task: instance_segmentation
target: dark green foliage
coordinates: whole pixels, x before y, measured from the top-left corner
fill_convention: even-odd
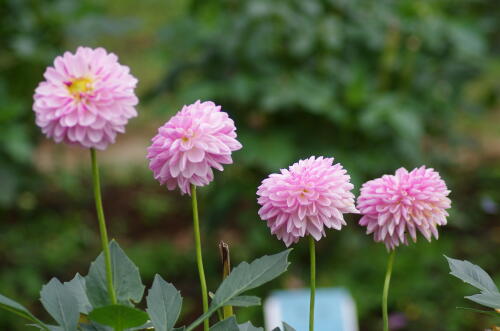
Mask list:
[[[57,326],[47,325],[35,317],[25,308],[13,300],[0,295],[0,308],[34,322],[31,326],[47,331],[73,331],[82,330],[107,331],[111,329],[115,331],[133,331],[153,328],[157,331],[173,331],[182,307],[182,298],[179,291],[171,284],[166,282],[157,274],[146,299],[148,308],[144,311],[133,306],[141,300],[144,288],[138,276],[138,269],[116,242],[110,242],[111,263],[113,272],[113,285],[120,303],[105,305],[108,292],[101,279],[105,273],[102,253],[92,262],[89,273],[85,278],[77,274],[72,281],[63,284],[57,278],[53,278],[49,283],[43,286],[40,293],[43,306],[58,324]],[[215,312],[240,294],[269,282],[285,272],[289,264],[288,259],[290,249],[271,256],[264,256],[249,263],[243,262],[234,269],[220,285],[217,290],[208,312],[199,317],[186,328],[182,326],[181,330],[192,330]],[[242,324],[239,328],[234,316],[215,325],[212,329],[222,331],[259,330],[250,323]],[[260,302],[260,298],[240,296],[239,302],[244,306]]]
[[[158,186],[147,167],[144,148],[159,126],[185,103],[209,98],[221,104],[235,120],[243,149],[234,154],[235,160],[207,189],[200,190],[205,263],[210,291],[221,281],[216,244],[220,238],[230,243],[234,261],[250,260],[283,247],[258,219],[254,193],[261,180],[269,173],[311,154],[332,155],[348,169],[357,190],[364,181],[399,168],[428,164],[441,172],[452,190],[453,208],[448,226],[442,229],[439,241],[402,248],[396,259],[389,311],[404,313],[408,320],[407,330],[458,331],[491,326],[489,318],[454,309],[453,304],[469,287],[449,279],[441,254],[473,260],[498,278],[500,271],[497,258],[500,172],[498,149],[500,46],[498,3],[486,0],[424,0],[420,1],[318,0],[173,1],[89,0],[4,0],[0,6],[0,190],[0,292],[25,304],[36,301],[41,286],[54,275],[65,280],[87,271],[88,262],[100,251],[89,180],[87,152],[67,146],[57,146],[43,137],[35,125],[31,108],[33,91],[55,56],[78,45],[103,46],[116,53],[139,80],[140,116],[127,126],[128,135],[119,137],[103,166],[104,202],[112,236],[120,239],[130,256],[141,267],[144,283],[150,285],[157,272],[183,292],[185,308],[179,326],[200,314],[195,266],[191,246],[189,201]],[[380,293],[387,253],[356,226],[357,217],[352,215],[342,233],[330,232],[318,246],[318,286],[347,286],[357,302],[361,330],[380,330]],[[307,285],[307,245],[297,244],[290,272],[283,279],[249,293],[263,297],[273,288]],[[0,330],[26,331],[25,322],[0,311]],[[262,326],[260,307],[239,309],[238,317]],[[28,307],[42,317],[41,304]]]

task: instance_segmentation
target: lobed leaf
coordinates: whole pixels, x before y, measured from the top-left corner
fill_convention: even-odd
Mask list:
[[[243,324],[239,324],[238,326],[240,331],[263,331],[263,328],[259,327],[257,327],[253,326],[251,322],[247,321],[249,322],[247,322]]]
[[[243,262],[238,265],[221,284],[217,290],[214,296],[208,311],[202,315],[187,328],[188,331],[192,330],[221,307],[226,305],[234,298],[246,291],[252,289],[272,280],[286,271],[289,264],[288,258],[291,248],[275,255],[265,256],[255,260],[249,264],[247,262]]]
[[[232,270],[228,277],[224,280],[215,293],[211,306],[222,306],[228,303],[228,301],[246,291],[250,290],[270,281],[285,272],[289,264],[288,258],[291,248],[280,253],[269,256],[265,256],[255,260],[249,264],[245,262],[240,263],[237,267]]]
[[[232,317],[223,320],[219,322],[210,328],[210,331],[238,331],[240,330],[234,316],[230,316]]]
[[[482,305],[485,306],[495,309],[500,309],[500,293],[493,293],[489,292],[487,293],[483,293],[477,294],[470,296],[466,296],[465,298]]]
[[[32,321],[30,322],[36,323],[36,326],[43,330],[49,330],[47,325],[45,324],[37,318],[29,311],[23,306],[11,299],[0,294],[0,308],[11,312],[26,319]]]
[[[80,316],[78,300],[72,295],[74,294],[56,278],[52,278],[50,282],[42,287],[40,294],[42,304],[47,311],[58,323],[64,331],[76,331]]]
[[[156,331],[172,331],[180,313],[182,304],[182,298],[179,291],[170,283],[166,282],[161,276],[156,275],[152,286],[148,293],[146,300],[147,300],[147,308],[146,310]]]
[[[235,306],[240,307],[247,307],[261,305],[261,300],[259,297],[253,296],[238,296],[231,299],[227,302],[227,305]]]
[[[143,296],[145,288],[142,283],[138,268],[128,257],[115,240],[110,242],[110,250],[113,279],[113,283],[118,303],[131,306],[133,302],[140,302]],[[111,304],[109,297],[107,286],[105,260],[102,252],[95,261],[91,263],[89,274],[85,277],[86,285],[86,290],[89,300],[93,307],[99,307],[106,306]]]
[[[79,310],[80,313],[84,314],[88,314],[92,309],[92,307],[86,293],[86,283],[84,277],[77,273],[74,278],[70,281],[64,283],[64,286],[71,292],[73,297],[77,299]]]
[[[475,287],[483,292],[487,292],[498,293],[498,289],[493,281],[489,275],[479,266],[475,265],[468,261],[455,259],[444,256],[448,261],[451,270],[450,274]]]

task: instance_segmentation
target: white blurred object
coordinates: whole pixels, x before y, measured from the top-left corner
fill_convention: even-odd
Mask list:
[[[358,323],[356,313],[356,306],[351,296],[348,291],[342,288],[324,288],[320,289],[316,289],[315,312],[315,330],[322,331],[358,331]],[[303,289],[299,290],[276,291],[264,302],[264,314],[266,330],[270,331],[277,327],[283,329],[283,321],[290,325],[297,331],[308,331],[309,319],[309,298],[310,294],[309,289]]]

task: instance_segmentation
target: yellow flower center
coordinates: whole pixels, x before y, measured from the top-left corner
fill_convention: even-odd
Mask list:
[[[69,92],[77,99],[80,100],[81,94],[84,93],[88,93],[93,91],[92,81],[90,78],[86,77],[80,77],[82,78],[77,78],[65,83]]]

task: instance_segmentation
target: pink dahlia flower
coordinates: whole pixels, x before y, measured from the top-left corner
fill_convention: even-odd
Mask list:
[[[346,225],[342,213],[357,213],[354,201],[354,196],[351,192],[353,186],[350,182],[350,177],[339,163],[333,164],[333,158],[313,157],[302,160],[276,174],[272,174],[262,182],[257,191],[258,202],[261,206],[259,213],[260,218],[265,220],[272,233],[289,246],[306,235],[310,235],[316,240],[320,240],[325,234],[325,227],[340,230],[342,225]]]
[[[173,190],[178,186],[182,193],[190,193],[190,184],[197,186],[203,186],[209,184],[213,179],[213,168],[223,171],[223,164],[232,164],[231,152],[241,149],[242,145],[236,140],[236,129],[233,121],[226,112],[221,111],[221,107],[210,101],[202,102],[198,101],[193,104],[184,107],[158,130],[158,134],[152,139],[152,144],[148,149],[147,157],[150,161],[149,166],[155,177],[162,185],[166,185],[169,190]]]
[[[357,207],[363,215],[359,224],[367,227],[367,234],[374,233],[375,242],[384,242],[388,250],[394,249],[401,243],[407,244],[407,232],[415,242],[417,238],[417,229],[429,242],[432,236],[438,238],[438,226],[445,225],[448,214],[446,210],[451,207],[451,200],[447,197],[450,192],[438,173],[423,166],[409,172],[403,168],[398,169],[394,175],[385,175],[381,177],[367,182],[362,186],[360,195],[357,202]]]
[[[35,91],[33,109],[36,115],[36,122],[46,136],[54,139],[57,143],[63,142],[88,148],[105,149],[109,144],[114,143],[116,135],[125,131],[125,126],[130,118],[137,116],[136,107],[138,100],[134,93],[137,81],[129,72],[129,68],[119,64],[117,56],[112,53],[108,53],[102,48],[93,49],[85,47],[79,47],[75,54],[67,52],[62,56],[56,57],[53,67],[48,67],[44,74],[45,80],[39,84]]]

